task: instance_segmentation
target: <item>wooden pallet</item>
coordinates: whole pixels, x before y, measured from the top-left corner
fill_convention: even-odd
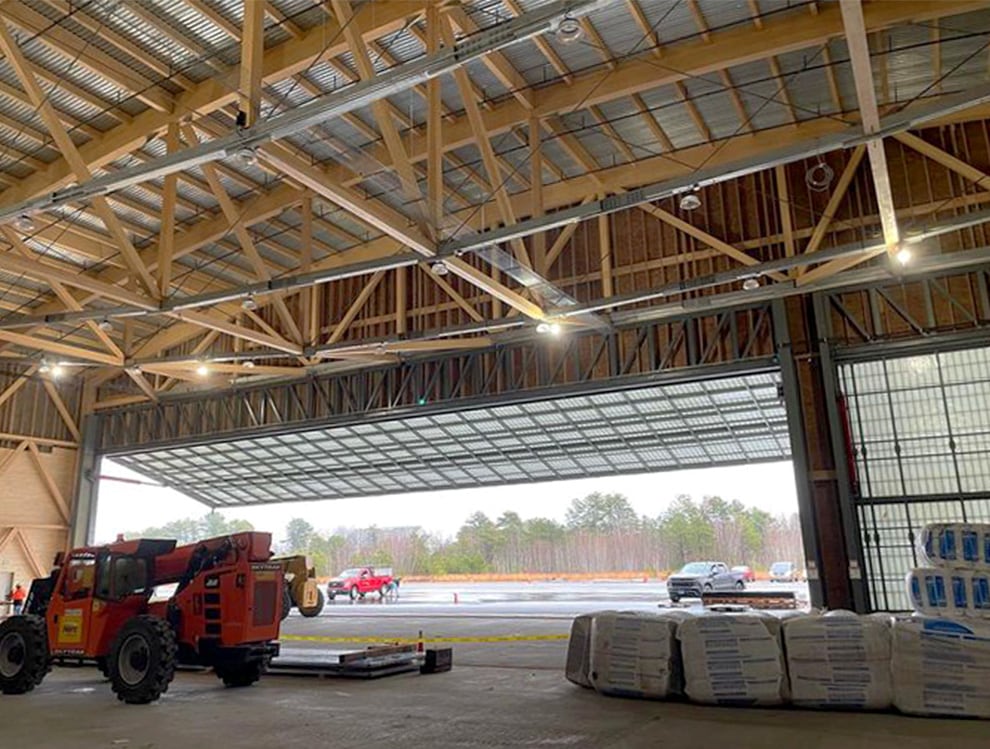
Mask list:
[[[706,608],[723,611],[741,611],[749,609],[766,610],[792,610],[800,607],[800,603],[793,591],[770,592],[754,591],[739,591],[737,592],[715,592],[702,594],[702,603]]]

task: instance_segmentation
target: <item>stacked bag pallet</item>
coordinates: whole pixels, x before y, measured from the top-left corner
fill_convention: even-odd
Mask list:
[[[781,621],[777,617],[755,614],[704,614],[684,620],[678,628],[677,637],[680,644],[685,678],[685,694],[693,701],[707,704],[730,705],[778,705],[783,703],[787,695],[787,680],[779,639]]]
[[[565,670],[568,680],[607,695],[657,699],[684,697],[703,704],[769,706],[787,703],[814,709],[882,710],[892,706],[909,715],[990,718],[990,524],[932,524],[921,534],[921,552],[928,564],[909,573],[907,585],[917,613],[912,616],[857,615],[849,612],[778,617],[762,614],[602,612],[580,616],[573,622]]]
[[[679,656],[675,641],[675,632],[682,616],[633,612],[601,612],[589,617],[578,617],[573,625],[567,660],[567,678],[575,683],[592,687],[601,694],[652,699],[665,699],[680,693],[682,681]]]
[[[851,612],[835,611],[824,615],[808,615],[785,620],[782,627],[792,702],[796,706],[820,709],[859,709],[880,710],[889,708],[894,700],[891,679],[891,637],[890,616],[859,616]]]
[[[912,617],[895,621],[893,629],[893,652],[892,673],[894,685],[894,705],[902,712],[915,715],[979,718],[990,718],[990,623],[923,617]]]
[[[911,570],[907,579],[909,594],[918,616],[895,620],[893,627],[893,659],[894,705],[908,714],[990,718],[990,524],[941,523],[928,525],[921,532],[920,549],[929,566]]]
[[[914,608],[918,613],[935,616],[990,618],[990,524],[930,524],[923,529],[920,539],[920,550],[929,565],[912,570],[908,578],[909,591]]]

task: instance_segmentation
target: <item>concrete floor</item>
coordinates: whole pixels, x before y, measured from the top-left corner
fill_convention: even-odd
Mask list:
[[[734,709],[606,698],[566,682],[562,674],[566,641],[455,643],[453,672],[427,676],[408,674],[371,681],[269,675],[251,689],[228,690],[210,673],[180,673],[162,701],[146,707],[120,704],[94,669],[55,669],[38,690],[21,697],[0,696],[0,749],[200,749],[208,746],[254,749],[377,747],[655,747],[739,749],[934,749],[986,749],[990,744],[990,723],[909,718],[891,714],[834,714],[792,710]],[[538,601],[523,601],[518,608],[462,604],[455,608],[411,599],[391,604],[337,602],[316,620],[292,615],[283,629],[285,635],[340,637],[411,637],[421,628],[427,637],[483,637],[489,635],[554,635],[568,632],[570,619],[555,602],[542,609]],[[286,638],[285,648],[345,647],[340,642],[325,646]],[[614,602],[586,600],[577,607],[589,610],[616,607]]]
[[[831,714],[785,710],[742,710],[604,698],[564,682],[558,670],[503,667],[462,666],[449,673],[428,676],[404,675],[371,682],[270,676],[252,688],[226,691],[211,674],[180,674],[163,700],[149,707],[119,704],[95,672],[60,668],[36,691],[20,698],[0,697],[0,745],[14,749],[137,749],[227,747],[242,749],[311,749],[318,746],[353,747],[658,747],[740,749],[923,749],[951,746],[955,749],[986,749],[990,732],[986,723],[913,719],[893,715]]]

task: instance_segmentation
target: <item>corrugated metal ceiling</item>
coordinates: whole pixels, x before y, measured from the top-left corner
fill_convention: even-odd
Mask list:
[[[74,8],[67,19],[58,0],[25,0],[26,6],[77,37],[81,47],[103,54],[148,80],[155,92],[181,93],[185,86],[213,78],[239,61],[239,43],[217,23],[199,14],[192,5],[174,0],[140,0],[140,6],[111,0],[97,0]],[[977,54],[990,32],[990,10],[942,21],[895,28],[876,40],[875,73],[880,104],[904,102],[933,92],[932,29],[939,29],[943,90],[958,90],[986,80],[986,55]],[[367,145],[385,146],[368,132],[377,127],[373,113],[366,107],[347,119],[324,122],[319,129],[288,140],[315,164],[339,164],[366,177],[359,187],[406,215],[411,209],[395,175],[368,154]],[[606,49],[598,49],[589,37],[569,45],[548,34],[546,41],[572,71],[602,70],[605,58],[621,59],[647,49],[650,42],[625,3],[615,3],[589,16]],[[112,80],[113,72],[91,69],[71,53],[55,51],[42,39],[22,39],[25,54],[37,66],[103,102],[125,122],[147,110],[147,105]],[[780,54],[778,59],[797,120],[839,114],[829,88],[821,47]],[[728,70],[747,115],[756,130],[788,124],[792,116],[767,61],[754,61]],[[54,149],[18,132],[10,123],[21,123],[47,138],[45,125],[32,109],[1,91],[0,168],[17,178],[30,171],[16,150],[47,164],[59,157]],[[741,132],[743,124],[719,74],[688,77],[682,84],[714,140]],[[676,149],[697,145],[706,139],[675,87],[663,83],[641,96]],[[663,45],[697,44],[703,37],[690,4],[682,0],[640,0],[641,11]],[[448,209],[491,199],[478,149],[472,144],[451,151],[444,181],[457,194],[445,201]],[[597,105],[634,157],[645,158],[664,150],[653,129],[627,96]],[[157,241],[160,179],[149,188],[137,186],[122,191],[115,207],[139,246]],[[623,151],[584,108],[560,116],[562,132],[586,149],[600,168],[626,161]],[[310,0],[275,0],[273,6],[287,21],[267,20],[266,47],[291,42],[293,32],[322,25],[328,15]],[[507,48],[502,54],[535,90],[534,97],[539,103],[541,85],[559,76],[533,41]],[[248,199],[276,182],[269,173],[229,157],[223,164],[220,181],[234,200]],[[200,171],[195,170],[179,182],[178,222],[194,226],[196,217],[216,213],[218,201],[203,188]],[[695,5],[712,32],[752,25],[751,3],[741,0],[701,0]],[[63,88],[53,88],[50,100],[63,113],[100,131],[113,129],[117,121],[91,102]],[[513,192],[527,188],[529,152],[513,134],[497,134],[491,145],[514,175],[499,174]],[[384,54],[372,49],[371,58],[379,72],[393,65],[385,57],[405,62],[423,55],[423,44],[408,27],[377,41]],[[503,83],[484,63],[472,62],[467,69],[485,106],[517,106]],[[208,272],[224,280],[252,273],[241,258],[227,259],[236,244],[226,238],[226,246],[210,244],[200,251]],[[317,231],[322,241],[337,249],[347,245],[340,235],[378,236],[364,225],[322,202],[328,227]],[[827,45],[843,109],[854,109],[856,98],[844,43],[835,39]],[[552,182],[554,169],[571,178],[584,171],[558,138],[544,132],[545,180]],[[270,237],[286,249],[264,246],[260,251],[277,268],[286,267],[285,252],[299,247],[282,222],[259,224],[250,230],[260,237]],[[421,92],[408,91],[390,98],[391,107],[421,132],[428,114]],[[505,0],[476,0],[463,7],[474,23],[484,28],[512,16]],[[292,80],[266,84],[280,111],[313,99],[313,93]],[[327,62],[317,62],[304,71],[309,82],[326,93],[345,86],[349,80]],[[770,15],[809,13],[807,1],[761,0],[756,7]],[[235,28],[241,25],[241,0],[203,0]],[[106,236],[101,222],[71,206],[59,212],[95,236]],[[459,92],[452,76],[444,76],[440,85],[445,106],[463,117]],[[230,113],[210,114],[208,124],[222,134],[233,126]],[[145,158],[158,158],[165,152],[161,139],[153,139],[140,149]],[[12,91],[21,87],[6,62],[0,62],[0,80]],[[154,62],[148,65],[121,47],[141,48]],[[661,58],[655,62],[658,82],[670,80]],[[93,137],[76,127],[72,137],[82,145]],[[354,70],[352,55],[344,53],[336,64]],[[548,0],[518,0],[524,12]],[[120,169],[139,160],[124,156],[112,164]],[[374,12],[370,3],[358,3],[356,13]],[[465,179],[466,170],[473,170],[481,180]],[[187,256],[182,262],[194,268],[199,261]],[[100,32],[112,32],[118,40],[100,38]],[[412,136],[399,124],[406,144]],[[66,252],[65,261],[81,262]],[[325,44],[341,40],[336,33]]]

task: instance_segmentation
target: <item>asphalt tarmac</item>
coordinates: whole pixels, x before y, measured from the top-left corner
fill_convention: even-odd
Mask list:
[[[663,582],[652,580],[641,582],[601,580],[584,582],[438,583],[402,583],[398,597],[383,600],[376,593],[354,601],[342,597],[327,603],[321,616],[307,619],[294,611],[282,626],[284,650],[343,650],[366,647],[373,642],[423,638],[427,647],[452,646],[456,665],[562,670],[571,621],[578,614],[610,609],[654,611],[670,608],[701,610],[699,601],[688,599],[675,606],[669,602]],[[807,585],[758,583],[749,585],[746,590],[794,591],[800,600],[807,601]]]

